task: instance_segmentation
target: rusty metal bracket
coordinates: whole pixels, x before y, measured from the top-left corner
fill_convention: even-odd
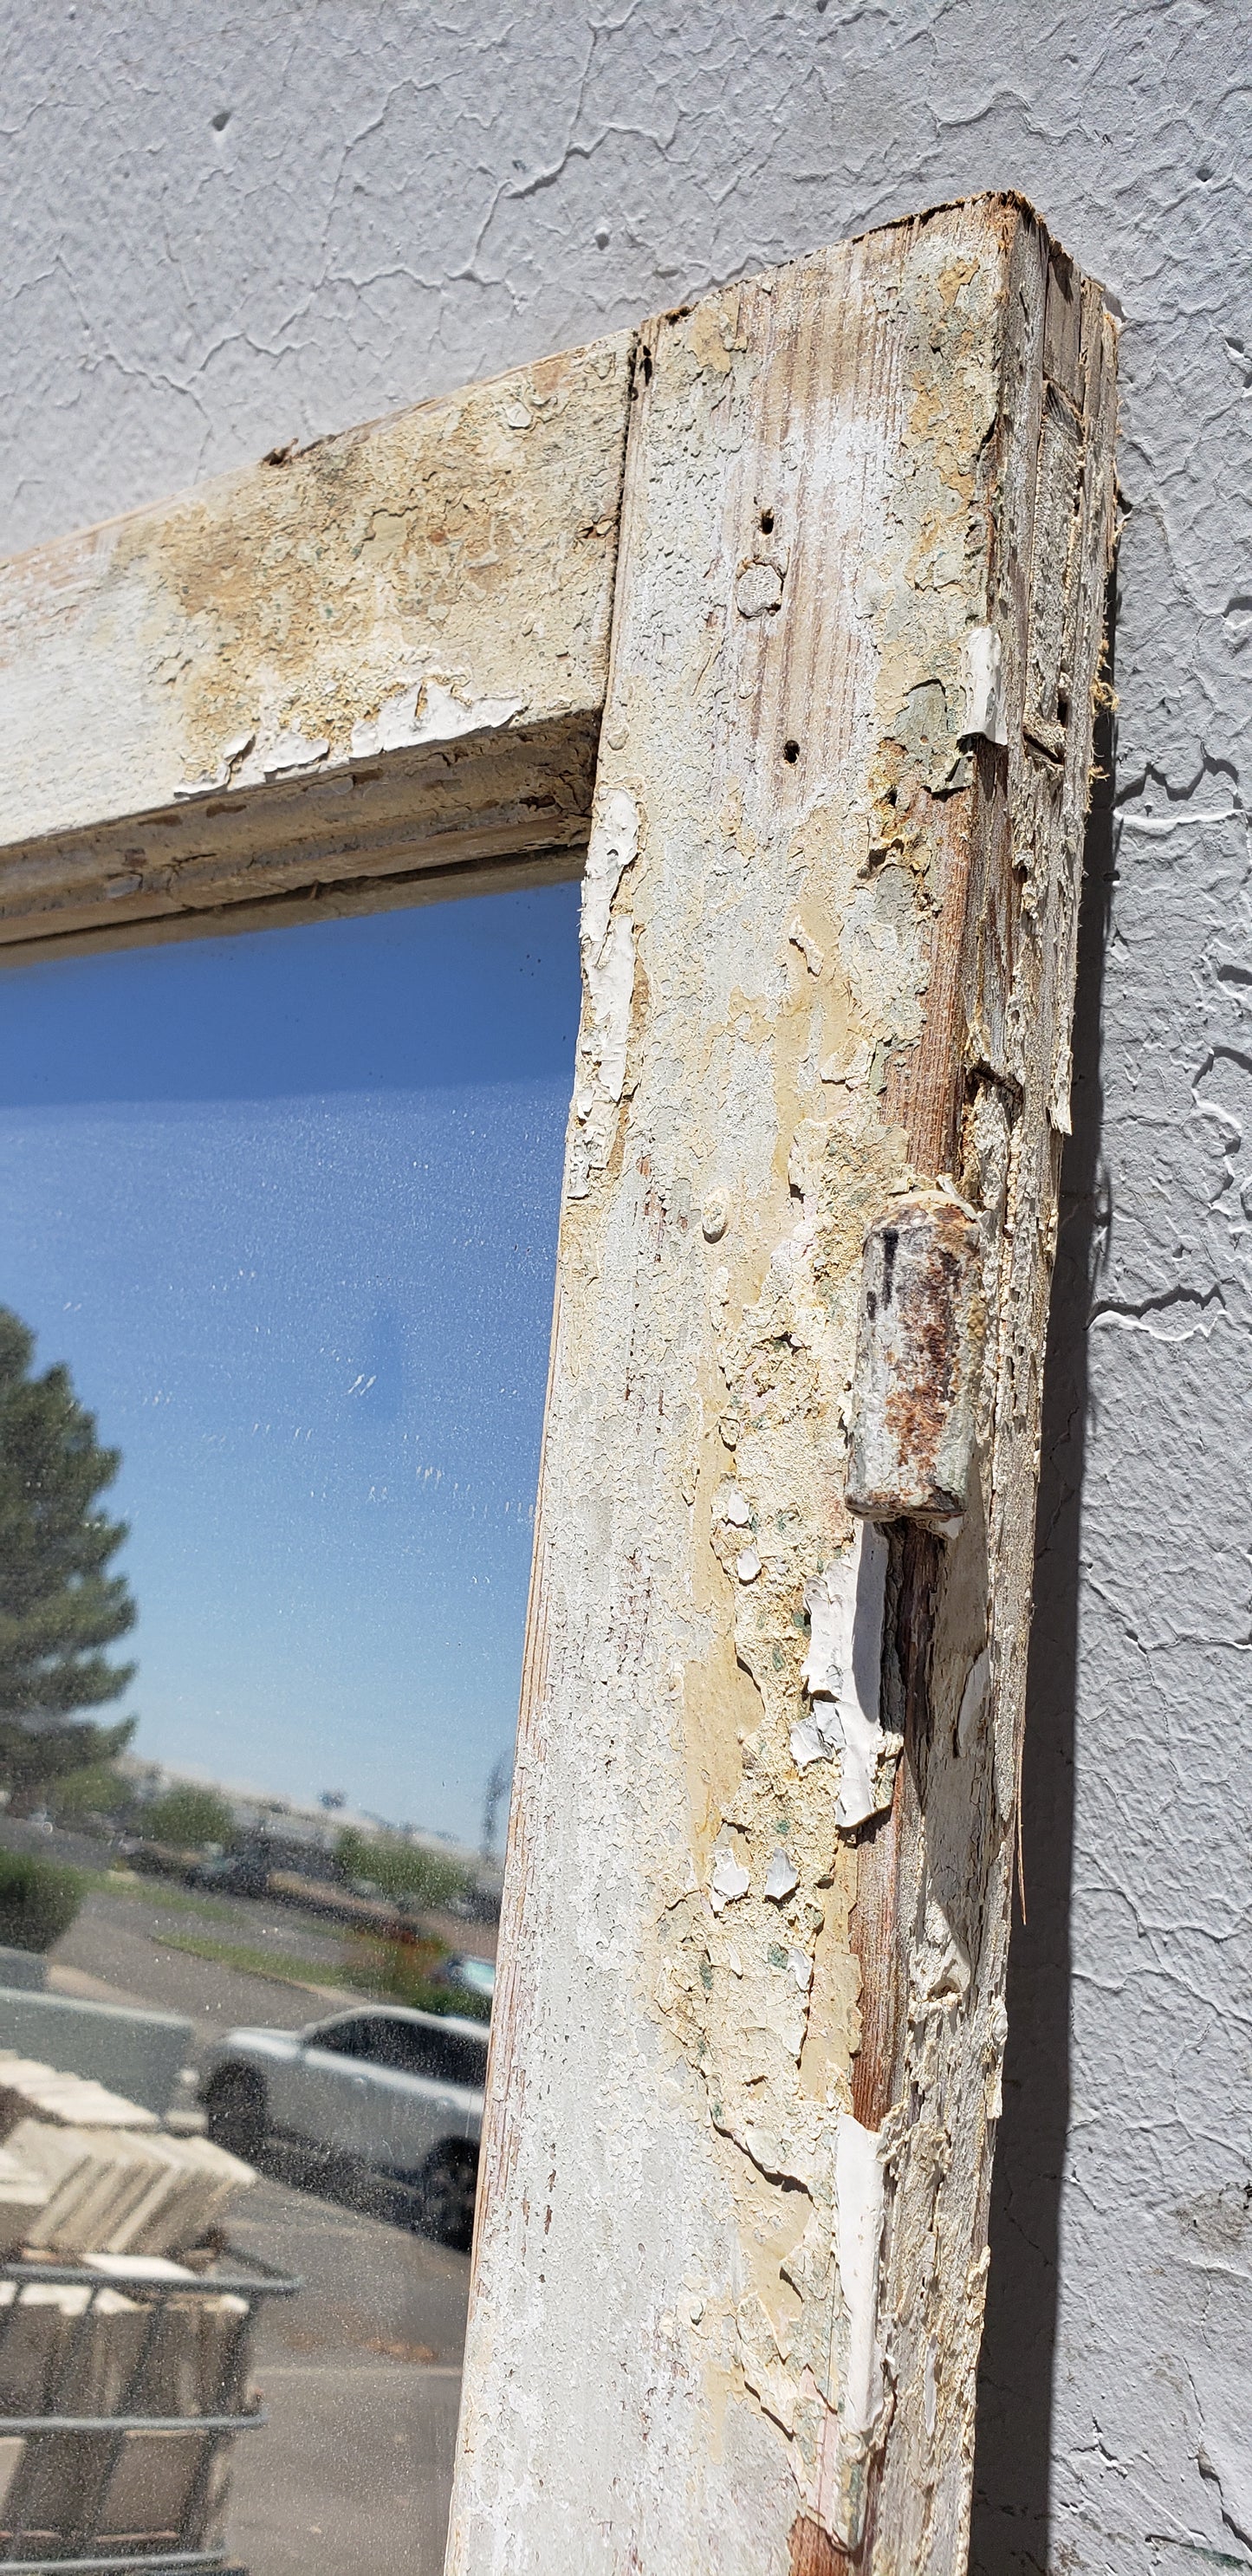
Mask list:
[[[974,1454],[976,1409],[986,1327],[983,1230],[976,1212],[953,1191],[937,1188],[902,1194],[869,1229],[863,1253],[847,1504],[855,1514],[877,1523],[905,1517],[942,1532],[958,1525],[967,1507]]]

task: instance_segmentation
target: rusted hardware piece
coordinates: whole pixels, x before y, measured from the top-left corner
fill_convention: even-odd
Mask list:
[[[985,1330],[982,1230],[976,1213],[953,1192],[929,1188],[901,1195],[868,1231],[863,1256],[847,1503],[852,1512],[877,1522],[904,1517],[939,1530],[959,1521],[967,1507],[974,1452],[975,1418]]]

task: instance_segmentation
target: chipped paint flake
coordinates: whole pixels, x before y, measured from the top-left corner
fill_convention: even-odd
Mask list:
[[[790,1731],[790,1750],[797,1767],[803,1770],[815,1761],[832,1759],[841,1742],[841,1738],[832,1725],[829,1735],[818,1712],[796,1723]]]
[[[792,1895],[799,1884],[799,1873],[789,1853],[781,1847],[772,1857],[764,1885],[764,1896],[779,1905]]]
[[[721,1913],[727,1904],[740,1900],[747,1895],[750,1885],[750,1872],[731,1851],[721,1847],[716,1853],[709,1891],[710,1902],[715,1913]]]

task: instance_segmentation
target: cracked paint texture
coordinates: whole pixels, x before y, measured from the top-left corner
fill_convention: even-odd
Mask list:
[[[1079,1065],[1054,1318],[1026,1827],[1030,1918],[1016,1948],[983,2396],[974,2563],[987,2576],[1178,2576],[1252,2561],[1252,2259],[1247,1680],[1251,1626],[1247,1412],[1252,1156],[1252,882],[1246,832],[1252,656],[1252,348],[1245,13],[1230,0],[1112,0],[1099,13],[994,0],[811,0],[571,3],[557,13],[275,5],[257,16],[112,0],[86,14],[31,12],[9,28],[3,126],[14,210],[0,339],[6,395],[2,546],[16,548],[299,440],[579,341],[900,211],[989,184],[1020,186],[1124,308],[1117,821],[1093,886],[1110,914],[1099,1045]]]

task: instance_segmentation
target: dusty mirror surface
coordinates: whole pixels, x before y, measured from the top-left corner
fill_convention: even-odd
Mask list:
[[[457,2408],[482,2086],[548,1347],[561,1165],[578,1012],[577,889],[564,885],[365,919],[18,969],[0,983],[0,1482],[15,1543],[0,1612],[0,1985],[13,1992],[4,2047],[109,2087],[138,2110],[116,2169],[203,2138],[255,2170],[145,2201],[48,2202],[30,2232],[43,2260],[111,2256],[115,2307],[94,2330],[102,2356],[152,2311],[135,2262],[267,2264],[302,2288],[261,2300],[230,2366],[200,2357],[202,2412],[243,2410],[257,2388],[269,2420],[184,2475],[130,2457],[128,2480],[97,2445],[38,2488],[10,2468],[3,2528],[56,2530],[62,2544],[202,2546],[225,2534],[228,2558],[264,2576],[315,2566],[435,2569],[441,2562]],[[5,2089],[8,2145],[30,2139],[33,2075]],[[22,2412],[19,2367],[0,2340],[0,2412]],[[190,2335],[191,2294],[166,2313],[166,2339]],[[60,2403],[85,2411],[71,2365]]]

